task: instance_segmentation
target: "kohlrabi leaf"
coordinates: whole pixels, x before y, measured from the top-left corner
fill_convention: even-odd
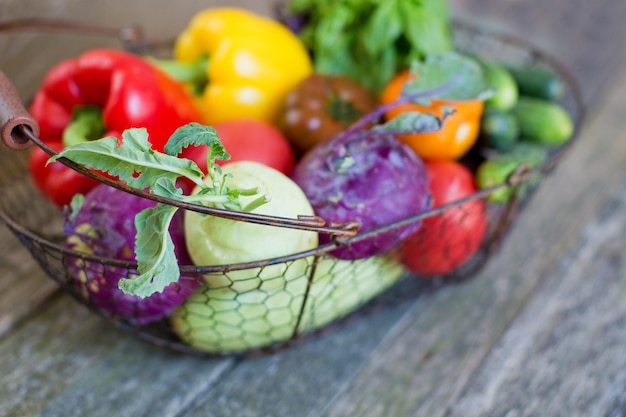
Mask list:
[[[428,55],[425,59],[412,61],[411,72],[417,76],[405,84],[402,95],[411,95],[445,86],[445,91],[435,98],[453,100],[482,100],[487,98],[491,95],[491,91],[484,77],[482,67],[473,59],[457,52],[448,52],[443,54]]]
[[[165,152],[170,155],[177,155],[185,148],[189,146],[197,146],[206,145],[210,147],[208,158],[210,162],[214,162],[215,159],[226,160],[230,159],[230,157],[220,140],[216,130],[212,127],[193,122],[180,127],[172,134],[164,148]]]
[[[70,201],[69,220],[73,222],[75,218],[80,209],[84,203],[85,201],[85,196],[82,194],[78,193],[73,196],[71,202]]]
[[[440,130],[443,124],[443,120],[435,115],[430,113],[411,112],[407,112],[401,114],[387,122],[381,125],[377,125],[372,128],[373,131],[382,131],[397,134],[434,132]]]
[[[113,176],[117,176],[131,187],[142,189],[149,188],[157,179],[166,180],[174,184],[179,177],[183,176],[191,179],[196,183],[201,183],[204,174],[193,161],[162,153],[153,150],[148,140],[148,131],[144,128],[134,128],[123,131],[121,144],[115,137],[109,137],[64,148],[59,154],[50,158],[49,163],[61,157],[65,157],[79,164],[91,167],[95,169],[107,172]]]
[[[138,265],[139,276],[131,278],[124,278],[119,281],[119,288],[125,293],[134,295],[144,298],[149,296],[156,292],[162,292],[165,287],[179,279],[180,272],[174,250],[174,245],[168,230],[172,219],[177,210],[177,207],[159,203],[154,207],[142,210],[135,218],[135,224],[137,231],[135,247],[135,255]]]
[[[183,194],[182,190],[173,183],[167,179],[163,179],[159,178],[154,182],[150,188],[151,192],[157,195],[173,199],[179,199],[183,198]]]

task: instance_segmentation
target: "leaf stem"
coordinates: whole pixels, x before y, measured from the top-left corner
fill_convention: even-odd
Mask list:
[[[340,134],[340,140],[345,140],[379,119],[390,110],[400,105],[418,101],[435,97],[448,91],[457,80],[453,79],[451,81],[441,86],[428,91],[422,91],[417,93],[402,95],[396,100],[394,102],[380,106],[373,111],[367,114],[358,120],[347,129]]]

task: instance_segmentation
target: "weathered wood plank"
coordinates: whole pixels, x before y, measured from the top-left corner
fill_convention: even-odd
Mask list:
[[[396,415],[441,416],[455,401],[485,357],[497,343],[512,321],[533,297],[542,281],[561,279],[562,269],[557,269],[554,262],[579,247],[585,225],[596,217],[607,200],[616,194],[623,181],[626,164],[626,123],[620,110],[626,106],[626,71],[615,83],[615,93],[584,131],[581,142],[552,176],[545,181],[538,193],[522,215],[500,254],[493,259],[486,270],[466,285],[447,288],[414,308],[397,323],[393,338],[388,338],[344,393],[335,400],[322,415],[327,416],[392,416]],[[611,387],[596,386],[593,391],[599,396]],[[614,363],[620,364],[623,358],[615,356]],[[568,300],[561,298],[561,302],[567,304]]]
[[[20,417],[39,415],[50,416],[165,416],[176,416],[197,396],[206,392],[219,376],[233,365],[233,359],[209,359],[179,354],[152,346],[109,326],[82,306],[63,294],[45,311],[5,337],[0,343],[0,372],[2,383],[0,387],[0,416]]]
[[[626,251],[626,187],[623,187],[619,196],[605,207],[599,219],[586,229],[579,248],[559,262],[558,266],[541,285],[539,291],[507,331],[476,374],[468,383],[466,391],[459,401],[452,405],[446,416],[453,417],[496,416],[511,415],[520,416],[595,416],[622,415],[624,408],[623,394],[626,387],[626,334],[623,329],[626,321]]]
[[[101,358],[64,389],[63,393],[54,398],[37,416],[42,417],[83,417],[87,415],[94,417],[109,417],[113,414],[120,417],[150,416],[171,417],[179,416],[198,397],[206,396],[224,373],[229,371],[235,364],[233,359],[210,359],[181,355],[137,345],[137,341],[127,338],[109,354]]]
[[[75,303],[71,304],[60,302],[44,312],[16,331],[5,337],[0,344],[0,368],[3,382],[0,386],[0,415],[19,416],[34,415],[50,398],[58,393],[77,376],[93,365],[95,358],[105,356],[108,351],[120,343],[116,338],[103,331],[100,323],[96,322],[89,312]]]
[[[220,383],[200,397],[179,417],[209,416],[213,417],[296,416],[314,415],[317,410],[323,409],[330,400],[343,390],[369,359],[382,339],[386,336],[395,322],[404,314],[409,305],[405,304],[367,317],[358,319],[348,327],[339,328],[333,332],[308,341],[304,345],[291,347],[287,350],[269,357],[264,357],[243,361],[231,372],[222,376]]]

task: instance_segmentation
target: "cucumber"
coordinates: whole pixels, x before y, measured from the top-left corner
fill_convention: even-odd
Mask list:
[[[555,102],[563,97],[565,90],[565,86],[562,80],[549,68],[536,66],[527,66],[513,67],[509,66],[507,69],[516,82],[520,94],[539,98]]]
[[[477,59],[483,70],[483,75],[488,86],[493,89],[493,95],[485,101],[485,108],[502,111],[509,111],[515,104],[518,98],[518,87],[516,81],[506,67],[498,62],[482,58]]]
[[[548,154],[545,148],[539,145],[519,142],[511,150],[505,153],[497,154],[482,162],[477,169],[475,175],[476,184],[480,190],[505,183],[509,175],[524,163],[531,168],[537,167],[546,162],[548,158]],[[505,187],[494,190],[487,198],[488,201],[498,204],[506,204],[513,196],[516,190],[511,187]],[[517,190],[519,198],[523,198],[533,189],[539,184],[541,177],[538,173],[537,175],[527,179],[521,184]]]
[[[511,149],[517,143],[520,132],[519,123],[517,119],[512,113],[491,109],[485,111],[481,117],[480,138],[482,144],[498,151],[505,152]]]
[[[529,141],[537,143],[542,145],[554,147],[559,146],[566,142],[572,137],[574,130],[574,124],[570,115],[563,107],[558,104],[542,99],[524,96],[520,96],[517,103],[511,112],[518,119],[520,130],[520,135]]]

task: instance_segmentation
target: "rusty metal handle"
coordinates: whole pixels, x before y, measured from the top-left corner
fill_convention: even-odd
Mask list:
[[[0,70],[0,136],[5,145],[14,150],[24,149],[32,145],[32,143],[27,135],[25,135],[20,127],[25,126],[31,130],[34,135],[39,136],[39,126],[34,119],[26,109],[22,100],[16,88],[4,73]]]

